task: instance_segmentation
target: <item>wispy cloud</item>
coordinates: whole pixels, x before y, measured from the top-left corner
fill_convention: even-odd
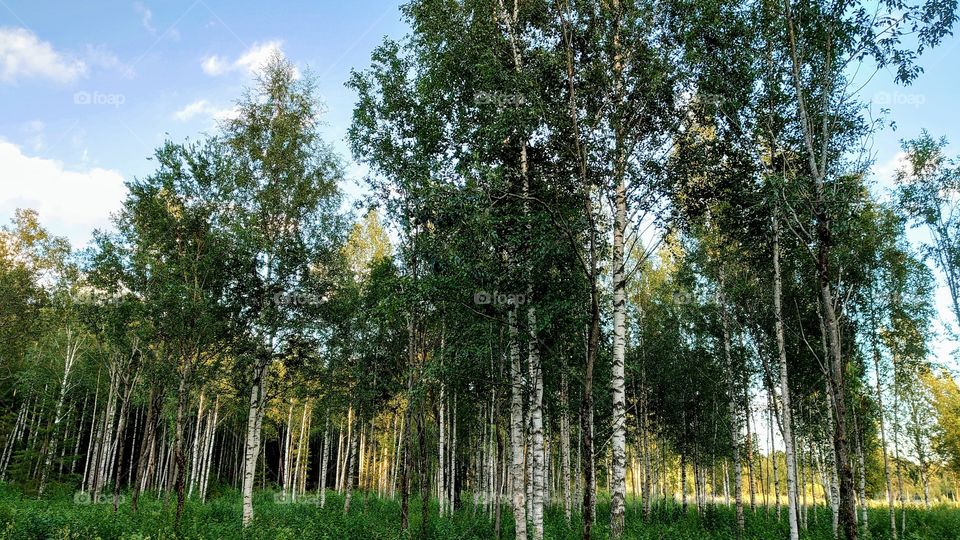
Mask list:
[[[152,11],[141,2],[136,2],[133,7],[141,17],[141,25],[152,35],[156,35],[157,31],[152,22],[153,15]]]
[[[185,122],[197,117],[207,117],[216,120],[226,120],[235,117],[237,113],[236,108],[222,108],[214,106],[206,100],[200,99],[187,105],[183,108],[175,112],[173,116],[176,120]]]
[[[262,68],[273,55],[283,55],[282,42],[278,40],[272,40],[261,43],[255,43],[238,57],[232,60],[224,56],[212,55],[205,57],[201,63],[201,67],[204,73],[211,76],[218,76],[238,71],[250,73],[255,72]]]
[[[131,78],[135,75],[133,68],[119,59],[111,50],[104,45],[89,45],[88,43],[84,57],[88,65],[99,68],[118,71],[126,78]]]
[[[907,165],[907,153],[900,151],[887,161],[879,164],[874,167],[872,172],[876,180],[883,186],[888,188],[894,186],[896,178],[897,171],[903,168]]]

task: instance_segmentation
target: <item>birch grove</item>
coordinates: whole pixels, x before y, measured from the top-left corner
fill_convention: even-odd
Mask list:
[[[75,247],[43,226],[57,217],[19,209],[0,231],[0,496],[46,502],[71,492],[76,506],[108,504],[120,522],[161,518],[175,537],[196,534],[198,521],[229,516],[240,535],[259,536],[286,519],[316,520],[286,531],[438,538],[451,535],[532,540],[653,537],[674,534],[755,538],[912,538],[938,531],[934,516],[956,510],[960,464],[960,389],[944,349],[957,309],[959,167],[947,145],[926,132],[904,142],[889,186],[877,187],[872,141],[884,122],[873,117],[856,66],[888,70],[904,85],[921,76],[921,54],[947,40],[956,17],[951,3],[726,2],[486,0],[412,0],[401,9],[406,36],[381,40],[345,84],[354,97],[341,141],[329,136],[320,76],[272,48],[229,113],[198,140],[164,140],[151,159],[152,172],[125,180],[125,199],[86,245]]]

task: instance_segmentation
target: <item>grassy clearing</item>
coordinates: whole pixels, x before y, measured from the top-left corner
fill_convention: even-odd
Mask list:
[[[257,519],[246,532],[240,527],[241,513],[239,492],[228,490],[217,493],[209,502],[187,501],[179,537],[192,539],[293,539],[368,540],[417,538],[420,526],[419,506],[411,500],[411,537],[399,532],[399,502],[356,494],[353,499],[351,513],[345,517],[342,512],[342,497],[328,492],[327,507],[321,508],[312,501],[289,503],[277,498],[273,492],[259,492],[255,500]],[[62,490],[39,500],[9,486],[0,486],[0,540],[43,539],[166,539],[178,537],[173,527],[173,499],[167,502],[150,495],[141,498],[140,510],[134,515],[127,500],[115,514],[109,502],[84,504],[75,502],[72,491]],[[637,506],[628,506],[626,538],[641,540],[718,540],[735,538],[733,512],[724,506],[712,507],[699,517],[693,509],[685,514],[678,505],[657,506],[650,523],[644,523]],[[451,518],[439,520],[434,506],[426,538],[440,540],[492,539],[496,537],[493,525],[482,512],[468,503]],[[929,511],[910,509],[907,513],[907,540],[941,540],[960,539],[960,509],[940,507]],[[786,521],[778,522],[774,513],[760,510],[754,514],[748,510],[745,539],[781,539],[787,537]],[[568,525],[561,511],[552,508],[547,515],[546,538],[561,540],[579,539],[579,523],[576,519]],[[829,512],[822,507],[810,518],[810,528],[800,536],[812,540],[832,540]],[[882,509],[871,509],[871,539],[887,539],[886,515]],[[607,538],[603,517],[607,515],[607,507],[602,503],[597,509],[602,520],[594,538]],[[502,538],[508,540],[514,537],[509,513],[504,512]]]

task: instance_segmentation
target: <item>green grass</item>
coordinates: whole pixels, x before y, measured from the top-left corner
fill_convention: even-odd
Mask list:
[[[400,534],[399,502],[369,497],[365,505],[362,493],[354,494],[350,516],[342,514],[342,497],[329,492],[325,509],[309,502],[289,503],[277,500],[273,492],[259,492],[255,498],[256,519],[246,531],[241,528],[240,494],[234,490],[222,490],[206,503],[187,501],[179,538],[204,539],[295,539],[368,540],[418,538],[420,511],[415,501],[411,501],[411,537]],[[0,485],[0,540],[55,539],[165,539],[178,537],[173,526],[174,498],[165,505],[163,500],[149,494],[141,498],[139,512],[132,514],[128,499],[115,514],[111,504],[78,504],[68,489],[55,490],[41,500],[8,485]],[[651,540],[715,540],[735,538],[733,511],[723,506],[711,507],[700,517],[692,507],[686,514],[675,504],[657,506],[649,523],[643,521],[639,506],[627,505],[625,538]],[[452,518],[438,519],[436,505],[432,507],[428,538],[439,540],[495,539],[494,527],[482,510],[476,510],[468,502]],[[907,540],[927,539],[940,540],[960,539],[960,509],[940,507],[929,511],[910,509],[907,514]],[[773,512],[747,510],[745,539],[781,539],[787,537],[786,521],[777,521]],[[576,518],[568,525],[560,509],[550,508],[546,517],[546,539],[579,540],[580,523]],[[813,540],[832,540],[829,511],[820,507],[815,522],[811,513],[810,529],[801,533],[801,538]],[[888,539],[887,518],[882,509],[871,509],[871,533],[864,538]],[[598,507],[599,521],[595,538],[607,538],[606,524],[609,508],[603,503]],[[512,521],[508,512],[503,512],[502,539],[513,539]]]

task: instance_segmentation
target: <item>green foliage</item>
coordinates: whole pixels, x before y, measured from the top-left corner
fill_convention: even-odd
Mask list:
[[[172,525],[173,506],[152,495],[142,496],[138,513],[131,513],[128,500],[114,513],[111,504],[77,504],[69,494],[62,493],[40,500],[25,497],[23,493],[8,485],[0,484],[0,540],[87,539],[119,540],[202,539],[247,539],[400,540],[409,538],[395,527],[400,510],[398,502],[355,494],[353,511],[345,516],[342,511],[342,498],[335,493],[328,493],[326,507],[321,509],[313,496],[301,502],[286,503],[280,495],[269,491],[256,493],[257,516],[246,531],[240,525],[239,492],[229,491],[205,503],[188,500],[178,536]],[[701,516],[692,508],[685,514],[677,504],[655,503],[650,521],[644,521],[641,507],[628,500],[624,538],[628,540],[729,540],[735,538],[735,518],[731,509],[724,506],[708,506]],[[484,540],[496,538],[494,527],[482,511],[465,506],[448,519],[437,519],[435,502],[431,507],[431,525],[428,538],[435,540]],[[960,538],[960,509],[942,506],[928,511],[907,509],[907,540],[947,540]],[[778,521],[774,512],[748,512],[743,540],[756,540],[786,537],[786,519]],[[574,540],[580,537],[580,524],[576,518],[567,524],[561,509],[552,507],[547,511],[545,537],[554,540]],[[811,508],[810,529],[801,533],[802,540],[828,540],[833,537],[826,507]],[[884,510],[876,507],[870,511],[871,539],[888,539]],[[513,538],[512,519],[508,510],[504,509],[502,539]],[[607,539],[607,527],[601,520],[594,535],[596,540]],[[418,530],[419,513],[413,500],[412,530]],[[607,501],[599,504],[600,515],[606,512]]]
[[[903,142],[903,149],[906,154],[906,164],[897,173],[897,192],[899,205],[909,219],[918,225],[926,225],[932,240],[925,246],[928,254],[943,273],[950,293],[956,322],[960,323],[960,256],[960,191],[960,163],[943,155],[948,142],[944,137],[936,141],[924,130],[918,139]]]

